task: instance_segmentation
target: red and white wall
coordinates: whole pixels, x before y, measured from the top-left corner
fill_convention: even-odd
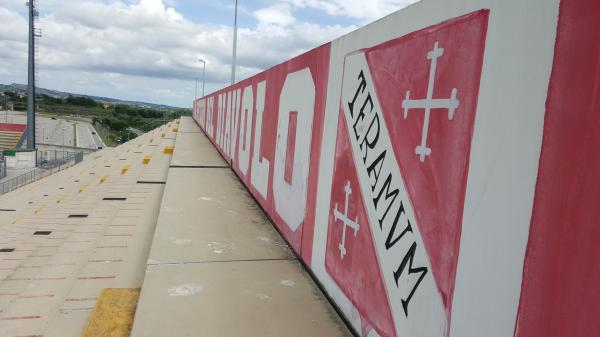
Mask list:
[[[301,258],[306,263],[357,332],[363,336],[458,337],[501,336],[532,337],[564,336],[577,337],[600,336],[600,53],[600,2],[593,0],[424,0],[338,39],[194,102],[194,117]]]

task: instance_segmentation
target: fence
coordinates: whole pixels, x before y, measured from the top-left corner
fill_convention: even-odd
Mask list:
[[[80,162],[83,158],[83,151],[74,152],[55,150],[47,150],[45,151],[37,151],[36,158],[37,166],[44,169],[51,169],[57,166],[63,165],[68,162],[74,161],[75,164]]]
[[[4,179],[2,178],[6,177],[6,163],[3,157],[0,154],[0,179]]]
[[[0,183],[0,195],[9,192],[60,171],[72,166],[82,161],[83,159],[83,152],[46,151],[38,151],[36,155],[37,159],[38,167],[33,170],[12,178],[4,182]],[[6,171],[4,166],[4,168],[4,174]]]

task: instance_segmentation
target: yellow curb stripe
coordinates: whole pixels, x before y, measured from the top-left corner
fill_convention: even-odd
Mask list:
[[[129,337],[130,335],[132,326],[139,297],[140,289],[122,288],[107,288],[102,290],[94,308],[90,315],[87,325],[81,337],[103,337],[107,336],[114,337]]]

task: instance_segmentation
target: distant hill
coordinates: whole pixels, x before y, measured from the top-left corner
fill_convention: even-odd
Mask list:
[[[143,102],[122,100],[118,99],[71,93],[47,89],[39,87],[36,87],[36,93],[40,95],[44,94],[49,96],[63,99],[69,96],[84,97],[88,98],[100,103],[117,104],[123,104],[145,108],[164,110],[180,109],[180,107],[175,107],[166,105]],[[27,92],[27,85],[14,83],[9,85],[0,84],[0,92],[9,91],[26,94]]]

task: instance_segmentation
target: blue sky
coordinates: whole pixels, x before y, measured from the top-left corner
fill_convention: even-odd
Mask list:
[[[206,76],[207,93],[229,85],[234,1],[228,0],[195,1],[191,0],[39,0],[40,23],[43,33],[39,46],[39,86],[76,93],[95,95],[189,107],[194,97],[195,80],[201,72],[200,58],[207,59]],[[242,79],[331,40],[416,1],[406,0],[240,0],[239,6],[238,62],[237,79]],[[27,11],[24,0],[0,0],[0,20],[3,24],[0,34],[0,83],[25,83],[27,76]]]
[[[234,1],[175,1],[174,8],[188,19],[195,22],[204,22],[216,24],[223,24],[232,25],[233,21]],[[312,22],[331,25],[338,24],[345,26],[356,25],[359,21],[345,16],[332,16],[321,10],[310,8],[295,8],[294,15],[298,21]],[[239,25],[245,27],[252,27],[258,23],[252,12],[258,9],[268,7],[279,2],[277,1],[259,0],[257,1],[245,1],[243,0],[239,2]]]

